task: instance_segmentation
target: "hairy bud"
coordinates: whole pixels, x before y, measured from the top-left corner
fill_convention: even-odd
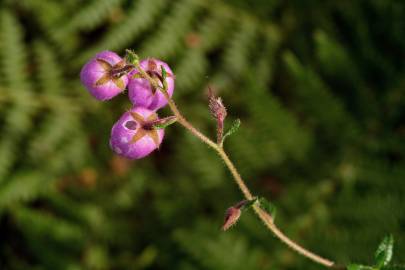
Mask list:
[[[241,209],[234,206],[232,206],[226,210],[225,216],[224,223],[222,227],[222,230],[225,231],[227,230],[236,223],[239,219],[241,215]]]
[[[222,121],[222,123],[225,119],[227,115],[227,112],[225,107],[222,102],[222,100],[220,97],[216,97],[213,93],[211,88],[209,86],[209,91],[208,95],[209,101],[209,108],[211,113],[215,119],[218,119]]]
[[[243,210],[248,208],[253,205],[256,201],[256,199],[252,199],[254,200],[243,200],[231,207],[226,210],[225,215],[224,223],[221,230],[225,231],[227,230],[236,223],[239,219]]]
[[[219,145],[222,141],[224,126],[224,121],[227,115],[227,112],[225,107],[222,102],[222,100],[220,97],[216,97],[213,93],[211,88],[209,86],[209,92],[208,96],[209,100],[209,107],[210,111],[213,116],[217,121],[217,141]]]

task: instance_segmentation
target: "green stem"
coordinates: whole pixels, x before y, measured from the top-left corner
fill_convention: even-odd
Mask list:
[[[173,113],[177,118],[177,122],[180,124],[203,142],[215,150],[224,162],[231,173],[236,183],[247,200],[252,200],[254,197],[247,186],[233,163],[224,150],[221,143],[216,143],[211,140],[194,127],[191,123],[190,124],[180,112],[177,106],[167,93],[166,84],[163,84],[164,87],[160,86],[158,82],[147,74],[136,61],[135,65],[137,69],[143,77],[149,81],[153,87],[161,90],[168,102],[168,104]],[[316,254],[304,248],[286,236],[275,224],[273,219],[270,214],[265,211],[256,204],[253,207],[254,211],[270,231],[280,240],[293,250],[315,262],[330,268],[335,268],[335,263]]]

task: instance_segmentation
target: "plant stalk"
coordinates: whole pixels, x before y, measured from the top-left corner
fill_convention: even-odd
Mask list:
[[[154,79],[150,76],[140,67],[139,63],[134,63],[137,69],[145,79],[149,81],[153,87],[161,90],[168,102],[168,104],[173,113],[177,118],[177,122],[203,142],[215,150],[224,162],[231,173],[236,183],[247,200],[252,200],[254,197],[247,186],[233,163],[224,150],[221,143],[217,144],[203,134],[190,123],[186,119],[180,112],[172,98],[168,94],[166,89],[167,85],[163,82],[163,87]],[[266,227],[281,241],[293,250],[317,263],[329,268],[334,268],[336,264],[332,261],[322,257],[304,248],[286,236],[275,224],[273,219],[270,214],[265,211],[256,203],[253,208],[258,217],[262,220]]]

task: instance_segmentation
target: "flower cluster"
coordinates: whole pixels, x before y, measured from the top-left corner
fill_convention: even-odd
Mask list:
[[[164,135],[164,128],[158,128],[174,119],[170,118],[160,119],[155,111],[167,105],[167,100],[164,94],[150,83],[135,66],[127,57],[123,58],[111,51],[104,51],[99,53],[83,66],[80,75],[81,81],[92,96],[99,100],[104,101],[109,100],[128,89],[128,96],[133,106],[129,111],[125,112],[113,126],[111,131],[110,144],[113,151],[118,154],[131,159],[139,159],[146,156],[159,147],[162,142]],[[174,76],[169,66],[165,63],[156,59],[150,58],[138,62],[140,67],[150,78],[156,81],[159,86],[164,87],[169,97],[172,97],[174,89]]]

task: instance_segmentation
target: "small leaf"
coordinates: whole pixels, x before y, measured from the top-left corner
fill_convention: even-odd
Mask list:
[[[231,127],[225,134],[222,139],[222,143],[224,142],[226,138],[236,132],[239,128],[241,123],[240,119],[236,119],[233,123]]]
[[[139,58],[137,54],[132,50],[126,49],[125,61],[126,59],[127,63],[134,64],[139,61]]]
[[[164,67],[165,66],[161,65],[161,71],[163,80],[166,80],[167,76],[167,72]]]
[[[170,117],[163,118],[156,121],[152,124],[152,127],[155,129],[163,129],[176,122],[177,120],[176,116],[168,116]]]
[[[246,202],[242,205],[241,210],[244,211],[250,209],[252,205],[253,206],[258,200],[257,196],[256,198],[255,198],[251,200],[246,200]]]
[[[164,91],[167,91],[168,87],[166,79],[167,77],[167,72],[164,67],[163,65],[159,66],[161,67],[162,79],[163,87]]]
[[[392,258],[393,252],[394,239],[392,235],[387,235],[382,241],[378,247],[375,253],[375,257],[376,265],[379,268],[388,265]]]
[[[258,201],[262,209],[269,213],[273,219],[274,220],[276,216],[276,207],[265,198],[264,197],[260,197]]]

